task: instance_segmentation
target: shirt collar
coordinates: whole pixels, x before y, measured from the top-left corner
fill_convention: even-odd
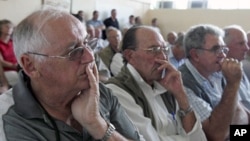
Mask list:
[[[128,70],[132,73],[131,74],[141,89],[142,90],[146,89],[150,89],[154,92],[154,96],[155,96],[165,93],[167,91],[161,84],[156,81],[153,82],[154,88],[153,88],[148,84],[145,82],[141,76],[133,66],[128,63],[127,66]]]
[[[30,84],[30,82],[28,76],[22,71],[20,71],[19,74],[19,78],[17,83],[13,88],[13,96],[15,104],[15,108],[14,106],[16,112],[26,118],[42,118],[42,117],[45,112],[39,104],[36,99],[33,95],[31,88],[29,88]]]
[[[212,74],[207,78],[209,79],[207,79],[201,75],[198,71],[192,64],[189,60],[190,59],[186,59],[185,62],[185,63],[187,67],[190,71],[191,73],[194,77],[196,81],[200,84],[207,84],[209,81],[209,83],[213,83],[213,81],[212,80],[217,78],[222,79],[223,75],[222,74],[220,70],[220,72],[216,72]]]

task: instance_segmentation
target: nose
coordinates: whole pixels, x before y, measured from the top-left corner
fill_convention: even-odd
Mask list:
[[[93,50],[87,47],[85,47],[84,50],[84,52],[81,59],[81,63],[84,64],[92,62],[95,60],[93,51],[91,51]]]
[[[168,60],[168,53],[166,53],[166,52],[162,50],[162,51],[158,53],[157,58],[159,59]]]

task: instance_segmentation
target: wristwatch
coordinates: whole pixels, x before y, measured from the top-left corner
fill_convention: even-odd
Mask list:
[[[193,110],[192,106],[189,106],[186,110],[180,109],[179,108],[178,114],[181,118],[185,117],[185,116],[193,111]]]
[[[114,125],[109,122],[107,122],[108,126],[108,128],[105,134],[101,140],[102,141],[107,141],[114,132],[116,128],[115,129]]]

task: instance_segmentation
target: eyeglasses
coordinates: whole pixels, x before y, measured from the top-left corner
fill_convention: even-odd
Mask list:
[[[222,46],[217,45],[213,46],[211,49],[199,48],[195,48],[197,49],[211,52],[217,55],[219,55],[221,53],[227,54],[229,52],[229,48],[225,46]]]
[[[68,53],[67,55],[63,56],[53,56],[39,53],[33,52],[26,52],[29,54],[39,55],[41,56],[53,58],[68,59],[70,61],[72,61],[80,59],[85,52],[86,48],[87,49],[91,51],[93,51],[87,46],[83,46],[85,47],[79,47],[75,48]]]
[[[142,50],[153,52],[151,53],[156,54],[158,54],[162,52],[164,52],[164,54],[168,55],[169,51],[169,47],[163,46],[165,47],[159,47],[161,46],[157,47],[153,47],[145,49]]]

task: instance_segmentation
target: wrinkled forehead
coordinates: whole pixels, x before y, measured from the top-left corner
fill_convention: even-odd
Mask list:
[[[149,28],[140,28],[142,29],[138,29],[137,34],[137,41],[138,45],[142,45],[142,44],[146,46],[158,45],[162,45],[162,46],[166,44],[165,40],[163,39],[162,35],[153,29]]]
[[[45,26],[44,25],[43,32],[48,35],[48,39],[51,39],[61,41],[69,39],[81,40],[81,42],[85,38],[87,34],[85,26],[75,18],[69,15],[67,15],[67,16],[49,20]]]

